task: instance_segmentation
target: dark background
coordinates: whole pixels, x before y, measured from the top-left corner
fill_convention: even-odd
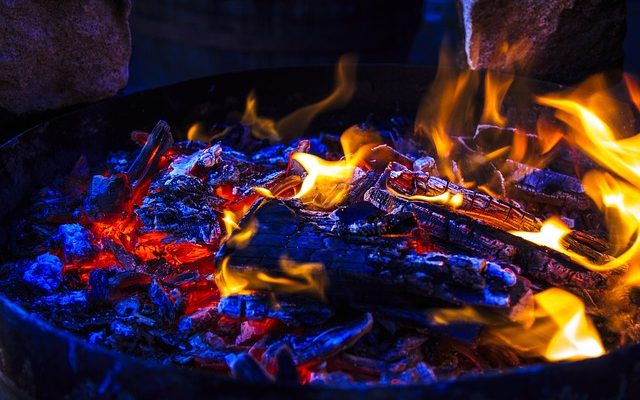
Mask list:
[[[177,28],[187,26],[197,32],[199,28],[189,19],[194,17],[180,11],[193,6],[197,1],[174,2],[168,1],[151,1],[159,7],[164,4],[164,10],[151,9],[146,4],[148,0],[135,0],[131,20],[133,51],[130,67],[130,81],[124,92],[131,92],[207,75],[245,69],[275,66],[327,63],[330,57],[318,57],[309,53],[307,57],[290,57],[280,54],[262,54],[242,55],[232,52],[218,52],[196,42],[207,32],[190,39],[191,43],[186,38],[176,39],[183,30]],[[396,62],[413,64],[436,65],[440,46],[445,36],[454,44],[460,40],[458,18],[454,0],[425,0],[416,34],[408,40],[409,51],[402,58],[385,56],[375,57],[363,61],[386,62]],[[627,19],[628,30],[625,42],[625,70],[640,76],[640,0],[627,0]],[[176,30],[171,39],[162,39],[155,31],[149,35],[149,29],[143,29],[143,18],[148,22],[150,14],[164,25],[175,26]],[[386,25],[367,28],[373,31],[380,29],[393,29],[393,24],[389,21]],[[206,9],[199,9],[198,13],[207,19]],[[390,2],[402,8],[403,0]],[[252,21],[247,21],[247,30],[252,29]],[[334,24],[328,24],[327,30],[335,29]],[[206,29],[217,30],[215,26]],[[287,21],[281,21],[286,27]],[[182,8],[176,3],[183,3]],[[265,19],[271,17],[265,14]]]
[[[347,44],[367,49],[359,54],[361,63],[391,63],[427,65],[437,65],[439,49],[445,37],[453,47],[460,44],[461,34],[454,0],[326,0],[314,10],[292,8],[293,2],[286,0],[261,1],[257,0],[134,0],[130,21],[132,40],[129,84],[118,94],[121,95],[208,75],[258,68],[317,64],[334,64],[343,51],[337,50]],[[627,0],[627,33],[624,45],[626,71],[640,76],[640,0]],[[0,143],[31,127],[58,115],[84,106],[78,105],[61,110],[55,110],[3,120],[0,115]],[[361,13],[364,4],[369,9],[387,9],[383,12]],[[253,17],[246,18],[248,5],[256,8]],[[270,7],[274,2],[282,6],[278,9]],[[276,41],[276,48],[264,51]],[[315,24],[304,24],[310,18]]]

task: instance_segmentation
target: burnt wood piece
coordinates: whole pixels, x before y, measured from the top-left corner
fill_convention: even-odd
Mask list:
[[[113,267],[106,269],[97,269],[90,272],[89,279],[90,290],[88,296],[90,300],[97,303],[108,302],[115,302],[130,295],[133,292],[140,292],[148,289],[151,283],[151,278],[148,274],[132,271],[123,271]]]
[[[410,201],[393,195],[385,189],[390,171],[386,171],[380,178],[377,184],[366,193],[365,199],[385,211],[390,213],[407,212],[413,213],[419,222],[428,232],[430,236],[450,245],[492,260],[507,261],[519,266],[528,276],[555,286],[568,288],[580,291],[584,289],[604,289],[607,285],[607,279],[603,274],[585,269],[573,262],[567,257],[546,247],[539,246],[501,230],[479,222],[470,217],[430,203]]]
[[[332,310],[327,306],[300,296],[280,296],[276,297],[268,293],[257,293],[249,295],[232,295],[222,298],[218,305],[218,314],[233,318],[245,318],[248,320],[263,320],[267,318],[272,318],[280,321],[289,326],[307,326],[320,325],[326,322],[333,314]]]
[[[446,303],[478,305],[505,308],[518,304],[525,294],[515,289],[517,278],[512,271],[499,265],[478,258],[434,253],[418,254],[407,243],[410,237],[400,236],[383,237],[334,233],[334,223],[327,212],[305,210],[298,201],[266,201],[263,206],[256,205],[239,224],[242,228],[252,219],[258,220],[258,228],[249,245],[242,248],[234,248],[227,242],[221,247],[216,258],[219,267],[222,260],[228,257],[228,267],[231,272],[246,274],[265,272],[273,276],[282,276],[278,261],[283,254],[299,263],[322,263],[325,267],[323,273],[329,282],[325,295],[329,302],[350,304],[366,301],[373,303],[400,305],[413,303],[429,305]],[[246,289],[264,289],[250,285]]]
[[[450,201],[443,201],[435,202],[469,216],[481,219],[490,225],[505,230],[536,231],[540,229],[541,223],[535,216],[522,209],[486,194],[459,186],[439,177],[420,172],[414,172],[396,163],[392,163],[387,182],[387,187],[403,196],[422,196],[432,198],[438,196],[458,196],[461,200],[460,204],[454,204]],[[428,202],[417,198],[412,201]]]
[[[423,196],[430,197],[441,196],[448,192],[450,196],[460,195],[461,205],[451,205],[451,202],[431,202],[418,197],[407,200],[423,203],[432,203],[436,206],[447,208],[451,210],[480,220],[491,226],[504,230],[530,231],[535,232],[540,230],[542,223],[538,218],[521,208],[483,193],[461,187],[441,178],[409,170],[393,162],[390,167],[389,177],[386,188],[394,191],[404,196]],[[598,250],[607,245],[601,240],[584,233],[573,232],[562,239],[568,249],[587,257],[592,261],[598,264],[603,264],[612,258]]]
[[[173,137],[170,131],[169,125],[161,119],[155,126],[149,135],[145,144],[136,158],[126,173],[134,189],[138,184],[147,177],[149,173],[155,169],[159,160],[173,145]]]
[[[273,382],[272,378],[256,360],[250,355],[246,353],[242,353],[236,356],[230,356],[230,369],[233,377],[248,383],[264,383]]]
[[[84,204],[84,209],[88,216],[96,220],[99,220],[114,216],[121,212],[131,198],[131,189],[130,182],[126,174],[119,173],[108,177],[97,175],[93,176],[91,183],[88,189]]]
[[[506,188],[507,195],[513,199],[549,205],[565,209],[586,210],[593,208],[593,203],[585,192],[582,184],[579,179],[546,169],[541,169],[529,166],[510,160],[506,160],[503,170],[508,177]]]
[[[222,228],[220,224],[220,212],[216,209],[222,204],[223,200],[216,196],[214,188],[199,178],[188,174],[182,175],[173,175],[167,174],[159,177],[151,184],[149,194],[143,199],[142,204],[134,210],[142,222],[141,232],[163,232],[175,238],[201,244],[216,243],[222,235]]]
[[[276,357],[282,350],[283,346],[287,346],[292,351],[294,360],[296,365],[302,365],[321,360],[325,360],[336,355],[345,350],[350,348],[355,344],[365,335],[371,331],[374,321],[371,313],[366,313],[356,318],[313,332],[309,332],[302,335],[298,335],[290,334],[270,345],[263,356],[263,361],[268,365],[272,364]]]

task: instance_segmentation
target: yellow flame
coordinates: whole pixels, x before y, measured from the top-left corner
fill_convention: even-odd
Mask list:
[[[192,124],[188,130],[187,135],[187,139],[190,141],[195,141],[208,142],[208,138],[204,133],[204,127],[202,123],[198,122],[197,122],[193,124]]]
[[[205,143],[211,143],[212,141],[225,135],[231,130],[231,127],[228,127],[217,133],[212,134],[207,132],[203,123],[199,122],[194,122],[189,128],[187,132],[187,141],[197,141]]]
[[[276,126],[277,130],[283,138],[287,140],[292,139],[303,134],[316,116],[322,112],[341,108],[347,105],[351,99],[356,89],[356,73],[357,57],[351,54],[340,56],[335,72],[336,78],[335,86],[333,91],[329,96],[322,100],[313,104],[301,108],[286,116],[277,122]]]
[[[223,213],[223,217],[222,219],[224,223],[226,235],[226,238],[229,239],[233,233],[233,231],[240,228],[237,223],[237,218],[235,214],[231,211],[229,210],[224,210]]]
[[[559,128],[551,124],[551,121],[544,117],[540,117],[542,118],[538,118],[536,125],[536,134],[541,154],[543,155],[547,153],[553,149],[560,141],[563,138],[564,134]]]
[[[277,121],[267,118],[258,116],[258,105],[256,97],[253,91],[247,97],[244,115],[241,120],[242,124],[248,126],[255,137],[259,139],[266,139],[272,142],[284,140],[290,140],[303,134],[311,123],[320,113],[346,106],[351,99],[356,89],[356,70],[357,58],[353,55],[348,54],[340,57],[336,67],[336,80],[334,88],[331,94],[325,98],[315,103],[300,108]]]
[[[263,187],[253,187],[253,190],[261,196],[267,198],[273,198],[275,197],[273,193],[268,189]]]
[[[586,313],[584,304],[581,299],[570,293],[557,288],[551,288],[534,295],[535,306],[530,315],[519,318],[519,322],[509,322],[485,311],[469,307],[458,309],[449,309],[437,310],[432,314],[434,322],[441,324],[446,324],[454,322],[472,322],[486,325],[485,334],[483,341],[499,345],[508,346],[520,354],[527,357],[543,357],[550,361],[575,360],[597,357],[605,353],[598,331]]]
[[[566,252],[567,250],[562,241],[566,235],[570,234],[572,231],[566,224],[556,217],[551,217],[544,222],[539,232],[517,231],[512,231],[509,233],[534,243],[551,248],[560,252]]]
[[[247,294],[257,290],[269,291],[276,293],[306,293],[314,295],[325,301],[325,290],[328,282],[324,270],[324,265],[320,263],[297,263],[283,255],[279,260],[280,274],[274,275],[250,267],[246,267],[241,270],[235,270],[229,267],[229,256],[222,260],[219,273],[215,275],[215,282],[220,291],[221,296],[225,297],[234,294]]]
[[[408,196],[398,192],[389,186],[386,187],[388,191],[395,196],[414,201],[421,201],[433,203],[440,204],[453,208],[458,208],[463,204],[464,198],[461,193],[451,194],[451,191],[446,191],[438,195],[432,196],[416,195],[412,195]]]
[[[337,161],[328,161],[307,153],[294,153],[291,157],[304,168],[307,174],[299,190],[294,196],[306,203],[325,209],[330,209],[340,205],[348,194],[356,166],[363,162],[374,147],[383,141],[376,131],[369,129],[364,129],[358,126],[354,126],[347,129],[341,136],[340,140],[344,153],[344,158]]]
[[[621,105],[611,98],[606,91],[606,82],[602,76],[596,76],[585,82],[580,88],[570,92],[536,97],[539,103],[557,109],[556,116],[569,126],[569,137],[571,141],[601,166],[626,179],[636,187],[640,187],[640,136],[627,137],[630,132],[625,127],[625,122],[631,119],[628,113],[624,112]]]
[[[246,248],[250,244],[251,240],[257,231],[259,226],[257,219],[251,218],[248,222],[246,226],[244,227],[238,232],[229,237],[226,244],[234,248],[241,249]]]
[[[485,85],[484,92],[485,98],[484,103],[484,107],[481,119],[481,123],[487,123],[502,127],[506,126],[507,120],[501,113],[501,108],[504,98],[514,79],[513,75],[509,74],[500,74],[488,71],[485,77]]]
[[[604,214],[611,245],[610,255],[616,258],[603,264],[594,264],[571,253],[563,251],[586,268],[597,270],[609,270],[624,266],[628,268],[626,282],[640,282],[640,271],[638,257],[640,253],[640,237],[638,230],[640,226],[640,135],[631,136],[627,127],[630,119],[629,110],[610,96],[603,76],[595,76],[573,91],[537,97],[539,103],[556,109],[556,116],[567,125],[569,140],[609,172],[597,171],[590,171],[583,177],[583,184],[586,192]],[[626,81],[632,101],[637,89],[630,77]]]

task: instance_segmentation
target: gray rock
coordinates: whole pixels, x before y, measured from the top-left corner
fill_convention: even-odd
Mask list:
[[[465,33],[465,50],[469,66],[473,69],[514,69],[516,73],[558,82],[575,82],[595,72],[622,67],[623,57],[623,41],[626,31],[626,12],[624,0],[520,0],[516,1],[494,0],[458,0]],[[504,42],[509,44],[508,56],[504,56]]]
[[[130,36],[128,20],[131,5],[129,0],[72,0],[58,1],[40,0],[26,1],[0,0],[0,108],[16,114],[21,114],[58,108],[75,104],[94,101],[114,95],[118,90],[125,86],[128,79],[128,64],[131,52]]]

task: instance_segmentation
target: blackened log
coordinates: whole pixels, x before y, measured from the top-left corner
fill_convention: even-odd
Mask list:
[[[585,269],[573,262],[567,257],[548,248],[539,246],[501,230],[481,223],[468,216],[462,215],[433,204],[412,202],[393,195],[385,189],[388,173],[381,176],[378,184],[367,192],[365,199],[387,212],[412,212],[424,228],[428,230],[429,235],[441,241],[488,259],[508,261],[519,266],[528,275],[551,285],[577,289],[604,289],[607,285],[607,279],[603,274]]]
[[[516,285],[517,279],[513,272],[497,264],[471,257],[436,254],[418,254],[407,245],[408,236],[372,237],[361,235],[341,235],[332,232],[333,222],[326,212],[305,210],[298,202],[286,202],[270,201],[263,206],[249,212],[246,218],[239,223],[242,228],[252,217],[258,220],[258,228],[249,245],[243,248],[234,248],[227,242],[221,248],[216,257],[219,263],[227,257],[229,271],[245,274],[267,273],[273,276],[283,276],[279,267],[279,258],[284,255],[299,263],[322,263],[329,282],[325,297],[331,302],[351,304],[365,300],[382,304],[424,304],[429,305],[446,303],[479,305],[492,307],[507,308],[520,302],[523,293],[517,293],[517,297],[512,297],[512,290]],[[265,289],[249,283],[248,289]]]
[[[140,266],[138,262],[133,255],[132,255],[124,249],[124,247],[117,243],[108,239],[103,239],[103,245],[106,250],[112,253],[120,265],[124,270],[131,271],[144,271],[144,265]]]
[[[99,220],[114,216],[121,212],[131,197],[131,189],[128,177],[124,174],[116,174],[109,177],[98,175],[93,176],[92,180],[87,192],[84,205],[85,211],[92,219]]]
[[[132,292],[138,292],[147,289],[151,283],[151,279],[148,274],[132,271],[121,271],[114,267],[106,269],[97,269],[90,272],[89,279],[90,290],[89,293],[89,299],[95,302],[114,302],[129,295]]]
[[[161,119],[155,126],[149,135],[146,142],[137,157],[131,165],[126,173],[134,189],[142,180],[148,176],[149,172],[154,170],[157,166],[158,162],[165,152],[169,150],[173,145],[173,138],[168,124]]]
[[[263,359],[268,365],[272,363],[278,353],[286,344],[292,351],[296,365],[302,365],[321,360],[325,360],[351,347],[373,328],[373,318],[371,314],[367,313],[357,318],[316,332],[309,332],[301,336],[297,335],[288,335],[282,339],[277,341],[269,346],[264,354]]]
[[[266,293],[259,293],[248,295],[232,295],[222,298],[218,305],[218,310],[219,314],[232,318],[245,318],[249,320],[262,320],[268,318],[276,319],[289,326],[311,326],[320,325],[326,322],[333,314],[332,310],[327,306],[300,296],[288,296],[282,295],[277,297]]]
[[[481,219],[490,225],[505,230],[536,231],[540,229],[541,223],[535,216],[513,205],[486,194],[459,186],[439,177],[409,170],[397,164],[393,164],[386,184],[388,188],[404,196],[422,196],[431,198],[448,194],[452,197],[457,195],[461,200],[460,204],[451,204],[451,202],[442,202],[443,206],[454,208],[458,212]],[[420,200],[414,201],[426,202]]]
[[[570,210],[587,210],[593,208],[594,204],[584,190],[582,183],[576,178],[546,169],[539,169],[509,160],[507,160],[504,166],[508,174],[508,178],[506,186],[506,192],[509,197],[518,200],[549,205]]]

